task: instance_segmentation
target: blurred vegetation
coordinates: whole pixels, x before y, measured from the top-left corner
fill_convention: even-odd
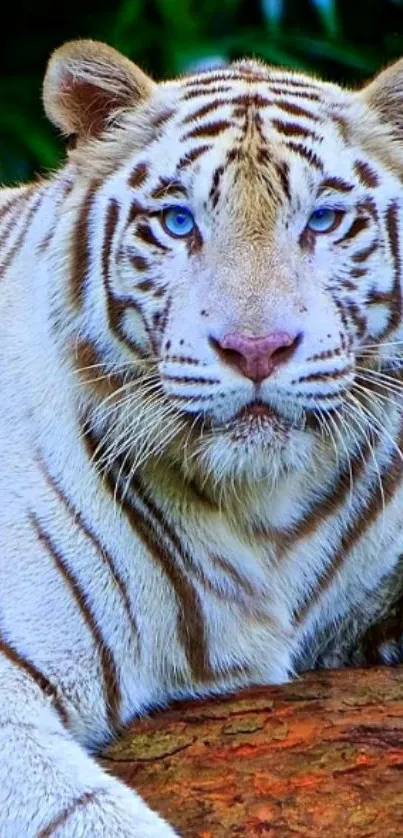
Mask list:
[[[106,41],[126,54],[158,79],[199,67],[223,63],[243,55],[258,56],[271,63],[316,71],[327,78],[355,86],[393,59],[403,55],[403,0],[114,0],[69,0],[68,4],[52,4],[43,1],[38,4],[7,4],[7,25],[2,28],[0,58],[0,182],[8,183],[29,178],[34,174],[56,166],[63,152],[62,143],[43,115],[41,103],[41,85],[47,59],[52,50],[66,40],[79,37],[89,37]]]

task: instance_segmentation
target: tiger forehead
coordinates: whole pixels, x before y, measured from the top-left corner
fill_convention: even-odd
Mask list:
[[[171,114],[173,132],[180,132],[179,156],[171,185],[162,184],[161,193],[173,194],[184,171],[194,163],[210,158],[208,152],[213,152],[214,166],[203,182],[214,210],[219,201],[225,176],[230,176],[226,186],[236,186],[239,204],[241,195],[250,206],[265,203],[265,215],[271,204],[272,211],[281,200],[290,199],[289,165],[283,151],[283,146],[307,158],[309,163],[321,171],[323,165],[312,150],[312,143],[320,145],[322,141],[320,110],[324,103],[323,84],[307,76],[268,70],[263,66],[252,62],[188,78],[179,82],[177,107]],[[153,194],[159,194],[159,187]]]
[[[199,88],[214,83],[243,84],[245,88],[258,84],[266,84],[270,83],[287,85],[320,91],[327,87],[334,89],[338,86],[306,73],[290,70],[280,67],[274,67],[252,60],[241,60],[217,69],[210,69],[197,73],[190,74],[176,80],[185,90]]]
[[[165,83],[160,88],[159,105],[156,122],[160,138],[169,140],[180,151],[175,170],[178,175],[210,151],[222,152],[221,164],[226,168],[228,163],[244,161],[258,169],[266,169],[272,161],[275,169],[278,163],[283,170],[279,176],[284,185],[284,160],[288,159],[289,151],[306,158],[312,169],[322,172],[323,166],[318,154],[327,127],[343,141],[342,130],[345,126],[341,115],[347,103],[342,103],[343,91],[337,86],[300,74],[266,68],[252,62]],[[273,169],[270,177],[277,175]]]
[[[283,102],[288,113],[304,117],[312,117],[318,119],[323,106],[336,96],[339,97],[342,92],[336,85],[321,81],[307,75],[289,72],[279,69],[266,68],[262,65],[247,62],[233,65],[220,71],[210,71],[171,83],[178,86],[179,98],[179,106],[185,124],[193,119],[200,118],[217,108],[229,106],[235,109],[235,115],[243,116],[249,109],[264,109],[270,107],[280,107]]]
[[[251,121],[252,115],[257,113],[268,127],[271,123],[275,130],[282,127],[282,123],[294,123],[299,122],[299,137],[315,138],[314,128],[345,106],[346,92],[337,85],[323,81],[302,73],[297,73],[279,68],[271,68],[256,62],[243,62],[218,69],[160,83],[151,102],[149,124],[155,128],[154,138],[165,136],[166,129],[181,130],[180,142],[216,137],[227,127],[236,127]]]
[[[274,219],[280,204],[291,202],[293,191],[292,160],[298,160],[309,173],[310,187],[315,189],[326,176],[329,161],[344,143],[342,114],[349,110],[342,88],[303,74],[268,68],[254,62],[246,62],[221,69],[162,83],[151,103],[147,121],[154,135],[151,139],[146,171],[140,164],[130,176],[130,186],[143,186],[151,199],[189,198],[197,187],[198,201],[207,201],[206,208],[217,209],[220,199],[231,200],[235,208],[249,206],[252,215],[269,214]],[[164,172],[156,178],[153,169],[163,151]],[[158,155],[153,157],[153,145]]]

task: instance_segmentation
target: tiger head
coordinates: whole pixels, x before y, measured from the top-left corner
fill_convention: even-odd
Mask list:
[[[67,167],[74,172],[76,217],[69,239],[69,295],[80,331],[111,373],[133,369],[132,402],[126,388],[116,411],[126,426],[125,447],[142,441],[144,457],[167,451],[180,469],[212,476],[216,480],[265,476],[274,480],[293,469],[306,468],[328,448],[329,457],[360,438],[365,422],[367,384],[373,370],[387,368],[391,376],[398,366],[401,335],[401,178],[403,171],[402,96],[403,60],[386,70],[361,91],[353,92],[307,75],[247,61],[157,84],[112,48],[85,40],[65,45],[52,56],[44,82],[45,109],[54,123],[76,141]],[[380,371],[371,384],[382,383]]]

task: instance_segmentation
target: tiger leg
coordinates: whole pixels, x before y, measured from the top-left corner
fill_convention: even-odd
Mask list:
[[[88,838],[175,838],[175,832],[156,814],[151,811],[138,795],[107,774],[74,739],[63,722],[52,701],[28,673],[20,670],[4,653],[0,653],[0,838]]]

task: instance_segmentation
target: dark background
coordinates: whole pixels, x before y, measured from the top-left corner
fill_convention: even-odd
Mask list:
[[[62,4],[41,0],[26,6],[7,0],[7,19],[3,18],[0,40],[0,181],[5,184],[23,180],[57,165],[63,152],[62,142],[42,114],[41,83],[49,54],[65,40],[82,37],[104,40],[128,55],[157,79],[189,70],[205,62],[224,62],[243,55],[259,56],[272,63],[316,71],[329,79],[355,86],[393,59],[403,55],[403,0],[114,0],[71,0]]]

